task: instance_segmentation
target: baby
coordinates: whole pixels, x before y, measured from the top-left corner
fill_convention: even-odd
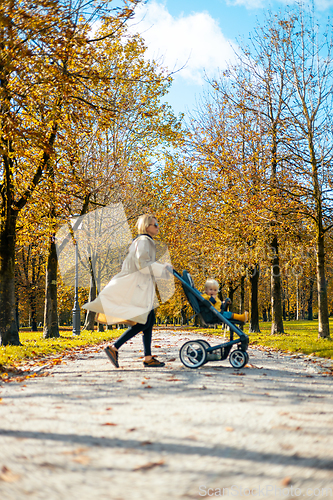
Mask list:
[[[205,299],[212,303],[212,305],[228,319],[231,319],[243,322],[244,323],[248,321],[248,313],[246,310],[242,315],[238,314],[225,310],[231,302],[228,298],[222,303],[220,299],[219,299],[217,295],[219,290],[219,285],[217,281],[213,279],[207,279],[205,286],[205,291],[202,295]]]

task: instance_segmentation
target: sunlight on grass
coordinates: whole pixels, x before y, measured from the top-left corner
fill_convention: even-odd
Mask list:
[[[314,354],[318,356],[333,359],[333,343],[332,339],[318,339],[318,321],[292,321],[284,323],[285,335],[271,335],[270,332],[271,323],[263,323],[260,325],[261,333],[253,333],[249,334],[251,344],[268,346],[285,351],[296,352],[307,354]],[[331,332],[333,327],[333,321],[330,321],[330,326]]]
[[[20,340],[23,346],[0,346],[0,366],[16,366],[28,359],[33,359],[37,360],[46,356],[53,355],[62,354],[66,351],[76,348],[85,346],[98,344],[111,339],[119,337],[124,330],[107,330],[103,332],[95,331],[82,331],[79,336],[73,336],[71,331],[60,331],[60,338],[43,339],[42,332],[20,331]]]

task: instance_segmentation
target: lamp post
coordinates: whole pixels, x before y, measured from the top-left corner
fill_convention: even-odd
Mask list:
[[[75,285],[74,306],[72,311],[73,325],[73,335],[80,335],[80,328],[81,324],[80,315],[80,309],[78,297],[78,259],[79,261],[78,252],[78,239],[76,238],[74,239],[75,253]],[[73,218],[71,221],[72,228],[75,229],[76,218]],[[82,222],[81,222],[76,229],[78,230],[81,228]]]

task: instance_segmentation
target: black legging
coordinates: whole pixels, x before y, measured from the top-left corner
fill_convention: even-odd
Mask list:
[[[143,333],[143,338],[144,352],[145,356],[151,356],[151,350],[152,330],[155,322],[155,318],[154,309],[148,315],[146,323],[144,324],[137,323],[137,324],[128,328],[117,340],[113,345],[118,349],[126,342],[136,335],[142,331]]]

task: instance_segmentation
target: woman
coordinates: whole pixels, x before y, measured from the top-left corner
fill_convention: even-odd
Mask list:
[[[168,278],[168,273],[172,272],[173,267],[169,264],[162,264],[156,261],[156,248],[153,239],[160,231],[156,217],[150,214],[144,214],[137,221],[138,236],[134,240],[131,245],[127,256],[123,263],[121,272],[112,278],[108,285],[102,290],[96,300],[83,306],[86,309],[98,312],[97,320],[101,320],[101,315],[108,324],[117,323],[127,323],[131,325],[114,344],[107,347],[105,351],[111,362],[118,368],[118,350],[126,342],[139,333],[143,332],[144,356],[144,367],[161,367],[165,364],[151,355],[152,328],[155,322],[154,307],[156,303],[155,292],[155,278]]]

